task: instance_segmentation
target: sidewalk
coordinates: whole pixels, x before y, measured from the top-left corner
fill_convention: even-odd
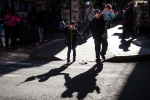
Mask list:
[[[108,37],[108,44],[109,42],[108,50],[106,56],[106,61],[113,62],[141,61],[149,60],[150,58],[150,45],[149,47],[150,42],[150,38],[138,37],[136,39],[132,40],[131,41],[130,34],[126,34],[126,38],[123,42],[120,37],[121,37],[122,29],[119,28],[123,27],[119,24],[113,24],[114,27],[110,28],[108,32],[109,36]],[[34,43],[22,48],[17,48],[19,49],[6,51],[2,48],[1,50],[0,48],[0,59],[7,59],[11,60],[18,59],[40,59],[59,60],[66,60],[67,52],[67,48],[65,44],[64,45],[65,36],[63,33],[60,33],[56,34],[46,34],[46,39],[47,39],[45,44],[38,46]],[[82,40],[83,39],[78,39],[77,54],[77,61],[85,60],[88,61],[95,61],[95,55],[94,46],[94,42],[92,37],[90,37],[90,38]],[[79,31],[82,33],[82,30]]]

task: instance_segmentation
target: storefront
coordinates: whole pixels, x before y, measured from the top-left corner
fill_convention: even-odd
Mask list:
[[[7,1],[9,0],[0,0],[0,12],[4,12],[7,8]]]
[[[57,17],[61,20],[65,22],[67,24],[69,24],[70,20],[74,20],[76,23],[76,27],[78,28],[80,23],[82,19],[82,15],[81,15],[83,12],[82,7],[83,3],[82,0],[61,0],[61,3],[60,0],[47,0],[47,4],[49,4],[46,6],[51,6],[56,9],[54,10],[58,13],[56,17]]]

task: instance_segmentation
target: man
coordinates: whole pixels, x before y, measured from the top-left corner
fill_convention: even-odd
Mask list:
[[[133,26],[134,18],[134,10],[133,12],[134,3],[132,2],[128,4],[129,6],[130,7],[126,8],[124,16],[123,28],[122,39],[126,38],[125,37],[125,33],[127,32],[127,27],[129,27],[129,33],[130,31],[132,35],[132,39],[136,38],[135,37]]]
[[[94,16],[94,12],[95,8],[94,10],[93,5],[94,4],[90,3],[88,8],[86,9],[85,16],[84,20],[85,20],[87,26],[91,20],[92,20]],[[86,35],[89,36],[90,34],[88,30]]]
[[[35,33],[35,23],[36,23],[34,18],[36,15],[36,7],[32,6],[34,7],[31,7],[31,9],[28,13],[28,21],[30,25],[31,29],[30,30],[31,33]]]
[[[42,9],[40,4],[39,3],[36,7],[37,13],[36,17],[34,18],[37,19],[38,30],[39,36],[39,40],[37,44],[38,45],[43,44],[44,40],[43,37],[44,29],[46,14],[46,12]]]
[[[92,19],[84,30],[82,35],[84,38],[85,33],[91,29],[95,45],[96,60],[96,63],[99,64],[100,64],[100,54],[105,61],[105,56],[107,49],[108,44],[107,39],[102,38],[101,36],[103,35],[105,26],[105,22],[102,16],[102,14],[100,10],[99,9],[95,9],[94,13],[95,17]],[[102,50],[101,47],[101,43],[102,45]],[[101,53],[100,51],[101,48]]]

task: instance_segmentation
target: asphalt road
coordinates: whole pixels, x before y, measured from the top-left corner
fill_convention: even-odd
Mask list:
[[[0,61],[0,100],[150,100],[150,62],[125,63],[111,63],[105,62],[101,65],[95,65],[95,62],[88,62],[88,64],[82,65],[77,62],[72,63],[69,65],[65,65],[66,61],[45,61],[27,60],[22,61]]]

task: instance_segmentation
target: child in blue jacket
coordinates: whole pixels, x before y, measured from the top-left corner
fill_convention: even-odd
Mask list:
[[[105,33],[101,36],[106,39],[107,39],[107,29],[111,28],[110,27],[110,25],[113,19],[117,17],[118,13],[117,11],[114,15],[114,12],[112,12],[112,6],[109,4],[107,4],[102,12],[103,17],[105,21]]]

